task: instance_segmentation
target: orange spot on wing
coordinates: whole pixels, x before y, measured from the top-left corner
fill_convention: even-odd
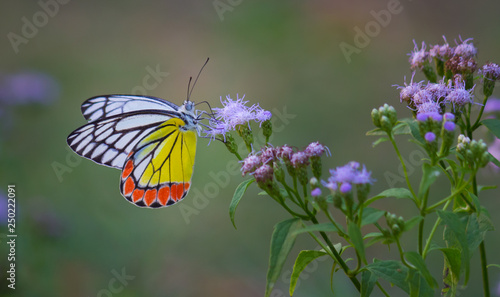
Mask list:
[[[135,188],[135,184],[131,177],[129,177],[126,181],[123,188],[123,194],[126,196],[128,196],[132,193]]]
[[[177,202],[177,201],[181,199],[184,192],[184,189],[183,184],[173,184],[172,187],[172,199]]]
[[[122,174],[122,179],[124,179],[128,177],[132,171],[134,167],[133,162],[132,160],[128,160],[128,161],[123,169]]]
[[[186,193],[189,189],[190,185],[190,183],[184,183],[184,190]]]
[[[145,198],[143,198],[147,201],[154,201],[156,197],[157,193],[157,190],[155,189],[150,189],[148,190],[147,190],[145,194]]]
[[[144,195],[144,190],[137,189],[133,191],[132,198],[133,202],[136,202],[141,199]]]
[[[160,202],[160,204],[165,205],[166,205],[167,202],[170,196],[170,188],[169,186],[165,186],[161,188],[160,189],[158,193],[158,198]]]
[[[153,194],[155,195],[147,194],[152,190],[148,190],[148,193],[147,191],[145,198],[144,196],[144,200],[147,206],[149,206],[153,203],[156,198],[156,193]],[[156,190],[153,191],[156,192]]]

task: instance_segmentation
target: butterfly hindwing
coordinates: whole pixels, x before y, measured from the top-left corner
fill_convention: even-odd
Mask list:
[[[176,112],[179,107],[173,103],[167,101],[160,98],[145,96],[123,95],[106,95],[104,96],[98,96],[87,99],[81,106],[81,110],[84,117],[90,122],[106,118],[117,115],[144,110],[153,110],[171,111]]]
[[[171,118],[151,131],[145,137],[140,140],[129,154],[124,164],[121,177],[120,189],[123,196],[128,200],[138,206],[155,208],[168,206],[177,202],[186,196],[190,187],[193,170],[197,139],[194,130],[184,130],[180,128],[186,124],[179,118]]]
[[[107,166],[122,169],[125,163],[126,158],[140,140],[150,133],[158,126],[162,123],[172,118],[170,115],[159,112],[155,113],[139,111],[116,115],[91,122],[74,131],[68,136],[67,141],[68,145],[78,154],[95,162]]]

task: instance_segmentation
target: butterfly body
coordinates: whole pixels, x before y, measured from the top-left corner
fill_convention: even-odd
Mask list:
[[[201,130],[199,123],[199,117],[192,101],[186,101],[180,106],[159,98],[143,96],[119,95],[107,95],[90,98],[82,104],[82,113],[89,123],[72,132],[68,137],[67,143],[76,153],[99,164],[123,170],[120,179],[120,191],[127,200],[137,206],[155,208],[169,206],[183,199],[187,194],[190,188],[196,150],[197,135]]]

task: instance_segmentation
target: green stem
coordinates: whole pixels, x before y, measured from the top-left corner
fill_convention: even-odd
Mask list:
[[[472,131],[476,130],[480,125],[479,122],[481,120],[482,114],[483,114],[486,103],[489,97],[487,96],[485,96],[483,100],[481,108],[478,116],[475,122],[472,126]]]
[[[406,261],[404,257],[404,253],[401,246],[401,245],[399,240],[400,239],[395,236],[396,237],[395,239],[398,249],[402,263],[409,268],[413,268],[413,267],[409,265]]]
[[[438,207],[444,203],[448,203],[446,202],[451,201],[452,198],[459,194],[470,184],[471,180],[470,178],[466,183],[464,183],[456,190],[451,194],[445,198],[436,203],[425,209],[425,213],[428,213]]]
[[[406,182],[409,190],[414,198],[415,201],[418,201],[418,198],[413,189],[409,180],[406,165],[402,157],[395,141],[392,135],[393,134],[388,134],[390,140],[393,145],[393,146],[402,165],[405,177]]]
[[[481,263],[482,273],[483,283],[484,295],[485,297],[489,297],[490,295],[489,284],[489,280],[487,266],[487,261],[486,256],[485,245],[484,240],[483,240],[480,245],[480,253]]]
[[[419,224],[418,239],[418,251],[421,255],[423,251],[423,238],[424,224],[425,220],[423,219],[422,219]],[[426,214],[426,210],[429,192],[428,188],[423,198],[422,203],[420,209],[420,213],[423,218],[425,218]]]
[[[422,258],[425,260],[427,254],[430,246],[431,241],[441,221],[442,220],[438,217],[428,237],[424,248],[422,254]],[[448,207],[452,200],[450,198],[443,207],[442,210],[444,211]]]
[[[350,272],[349,268],[335,248],[333,244],[326,234],[325,232],[321,231],[319,232],[325,242],[326,242],[334,257],[334,259],[341,267],[345,274],[349,277],[351,281],[359,292],[360,292],[361,288],[361,286],[357,278]],[[315,224],[319,224],[318,220],[313,216],[309,219]]]

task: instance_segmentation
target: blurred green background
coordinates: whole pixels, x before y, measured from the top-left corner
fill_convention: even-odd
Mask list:
[[[287,217],[280,207],[252,188],[241,203],[236,214],[237,231],[233,228],[228,215],[228,207],[234,188],[245,179],[226,168],[235,162],[221,143],[199,139],[192,191],[180,204],[160,210],[140,209],[125,201],[118,192],[119,171],[101,166],[77,156],[66,147],[66,135],[85,123],[79,107],[85,99],[96,95],[133,92],[143,88],[147,93],[182,105],[189,77],[196,75],[206,58],[211,58],[193,92],[192,101],[209,101],[213,107],[221,106],[218,98],[237,94],[273,112],[277,130],[272,141],[275,145],[290,144],[300,148],[315,140],[329,146],[334,156],[325,160],[325,170],[356,160],[365,164],[377,180],[372,194],[389,187],[387,175],[399,175],[397,158],[387,143],[371,148],[374,139],[363,135],[372,128],[370,110],[387,102],[395,105],[401,117],[411,116],[409,110],[399,102],[399,92],[391,85],[404,83],[404,76],[410,76],[407,54],[413,49],[412,40],[440,43],[444,34],[452,44],[454,39],[472,37],[479,48],[478,62],[500,61],[500,1],[400,1],[399,11],[347,61],[339,46],[343,42],[354,45],[355,27],[363,28],[375,18],[372,13],[387,9],[398,1],[271,1],[227,0],[205,1],[70,1],[65,4],[43,0],[40,3],[59,3],[48,8],[55,13],[44,21],[42,6],[36,1],[0,1],[1,55],[0,75],[6,76],[25,72],[42,73],[51,77],[57,85],[50,98],[42,98],[39,103],[1,102],[0,190],[5,196],[8,184],[15,184],[17,192],[17,279],[15,292],[6,287],[7,245],[3,236],[0,251],[0,296],[262,296],[264,291],[270,238],[274,224]],[[330,296],[330,261],[310,268],[299,284],[295,296]],[[460,292],[464,297],[482,292],[477,253],[474,257],[470,285]],[[406,202],[390,200],[376,205],[407,217],[417,214]],[[334,296],[355,296],[352,286],[340,272],[333,279]],[[400,142],[403,154],[417,172],[421,153],[402,136]],[[493,216],[494,225],[500,225],[498,195],[492,191],[481,198]],[[21,37],[25,20],[34,21],[39,23],[34,34],[13,47],[11,31]],[[305,236],[299,239],[283,271],[289,277],[294,257],[301,248],[316,248],[315,243]],[[500,241],[491,232],[486,243],[490,263],[499,263]],[[499,175],[486,168],[479,179],[481,184],[498,184]],[[442,257],[436,253],[428,259],[437,278],[441,273]],[[288,283],[286,277],[277,283],[274,296],[288,296]],[[371,255],[381,258],[395,257],[385,248],[370,250]],[[495,294],[500,275],[491,269],[491,287]],[[147,78],[152,69],[168,74],[159,75],[156,81]],[[121,272],[131,276],[128,280],[111,284]],[[415,242],[409,233],[404,241],[409,248],[415,248]],[[446,189],[436,189],[435,201]],[[6,225],[1,224],[2,235],[6,233]],[[405,186],[397,180],[392,186]],[[411,177],[417,183],[418,172]],[[395,296],[402,293],[394,288]]]

